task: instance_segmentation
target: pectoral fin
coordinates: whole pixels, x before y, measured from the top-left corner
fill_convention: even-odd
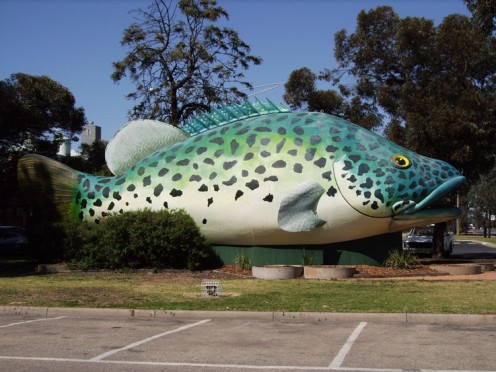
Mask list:
[[[309,231],[325,224],[326,222],[316,216],[316,209],[320,198],[325,191],[323,187],[314,181],[310,181],[297,185],[281,202],[278,217],[278,224],[283,230],[291,232],[298,232]]]

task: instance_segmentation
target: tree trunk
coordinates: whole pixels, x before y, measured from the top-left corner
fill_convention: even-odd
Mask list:
[[[433,243],[433,258],[439,259],[442,258],[447,258],[447,255],[444,249],[444,238],[446,227],[446,222],[443,222],[435,224],[434,228]]]

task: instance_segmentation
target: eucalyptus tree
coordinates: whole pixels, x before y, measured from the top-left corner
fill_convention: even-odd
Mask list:
[[[127,77],[135,84],[135,91],[128,94],[128,98],[134,100],[136,104],[130,114],[132,119],[143,118],[160,120],[176,125],[183,121],[193,114],[209,110],[212,105],[240,100],[247,96],[242,89],[252,87],[250,82],[245,81],[244,71],[252,65],[258,65],[262,62],[261,58],[250,54],[250,46],[242,40],[234,29],[220,26],[220,22],[228,18],[228,13],[213,0],[154,0],[148,8],[134,11],[136,21],[125,29],[121,44],[129,49],[125,58],[113,64],[114,70],[111,76],[115,83]]]

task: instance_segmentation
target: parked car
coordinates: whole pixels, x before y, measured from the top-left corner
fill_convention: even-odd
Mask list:
[[[28,240],[26,237],[25,231],[23,228],[15,226],[0,226],[0,254],[10,253],[17,252],[25,250],[28,246]]]
[[[403,250],[408,251],[420,255],[424,255],[433,256],[433,245],[434,225],[428,225],[430,226],[412,228],[406,238],[403,242]],[[447,258],[453,251],[454,239],[454,234],[448,232],[444,234],[444,250]]]

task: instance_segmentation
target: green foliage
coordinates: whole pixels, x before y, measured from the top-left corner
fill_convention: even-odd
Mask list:
[[[304,266],[308,266],[312,265],[314,260],[314,256],[306,251],[307,250],[303,250],[302,257],[302,265]]]
[[[66,221],[54,225],[60,233],[53,237],[52,246],[58,246],[59,259],[64,259],[70,262],[73,266],[83,270],[92,269],[106,269],[171,268],[196,270],[215,263],[215,255],[190,216],[181,210],[165,211],[154,212],[146,210],[126,213],[109,217],[103,220],[98,224],[74,221]]]
[[[247,270],[251,268],[252,267],[250,259],[247,254],[243,252],[239,252],[235,257],[234,259],[234,263],[238,268],[240,270]]]
[[[409,269],[413,267],[418,264],[418,258],[412,253],[408,251],[404,251],[401,249],[395,249],[390,252],[384,263],[384,266],[389,267],[400,269]]]
[[[124,59],[113,64],[114,70],[112,77],[115,83],[128,76],[136,87],[136,91],[129,93],[128,98],[138,102],[130,116],[134,118],[148,117],[177,125],[192,115],[210,110],[211,105],[244,99],[247,95],[235,87],[238,84],[251,89],[251,83],[244,81],[243,71],[248,69],[251,64],[257,65],[262,62],[261,58],[249,54],[251,49],[239,36],[235,30],[225,27],[219,27],[215,24],[228,16],[227,12],[213,0],[153,0],[147,10],[135,10],[135,22],[125,30],[121,44],[130,50]]]

